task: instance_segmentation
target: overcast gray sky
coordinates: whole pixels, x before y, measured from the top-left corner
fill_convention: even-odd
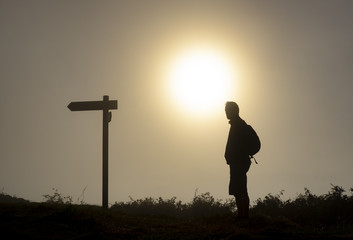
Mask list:
[[[155,197],[170,198],[174,196],[183,201],[190,201],[196,190],[200,193],[209,192],[217,199],[228,199],[229,170],[223,157],[229,126],[224,114],[224,103],[220,104],[218,110],[207,116],[194,116],[176,105],[177,100],[171,98],[166,86],[165,72],[181,50],[200,44],[219,49],[233,60],[234,68],[241,73],[234,84],[234,100],[240,105],[240,116],[256,129],[262,141],[262,150],[256,155],[259,165],[253,164],[248,174],[248,185],[251,201],[285,189],[285,197],[293,198],[306,187],[316,194],[328,193],[331,183],[348,189],[353,186],[352,140],[353,104],[353,1],[334,0],[300,1],[180,1],[1,1],[0,6],[0,133],[0,189],[6,193],[38,202],[55,187],[64,195],[72,195],[76,200],[85,188],[84,201],[93,204],[101,204],[102,152],[102,112],[71,112],[66,106],[72,101],[88,101],[101,100],[105,94],[119,101],[119,110],[114,110],[109,132],[109,203],[129,200],[129,196],[134,198]]]

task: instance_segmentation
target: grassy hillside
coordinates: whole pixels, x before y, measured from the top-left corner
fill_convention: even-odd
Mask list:
[[[56,191],[51,195],[45,195],[45,201],[41,203],[35,203],[9,196],[5,194],[0,194],[0,230],[2,234],[2,239],[12,239],[16,238],[27,239],[353,239],[353,196],[345,193],[344,189],[333,185],[331,191],[327,194],[320,196],[314,195],[307,189],[294,200],[281,201],[281,194],[275,195],[269,194],[263,199],[258,199],[251,210],[251,218],[247,221],[239,221],[235,219],[235,205],[234,201],[223,202],[216,200],[208,193],[195,196],[191,203],[182,203],[174,198],[165,200],[161,198],[156,199],[148,198],[137,200],[132,199],[128,202],[121,202],[113,204],[109,209],[83,204],[72,204],[72,198],[63,196]]]

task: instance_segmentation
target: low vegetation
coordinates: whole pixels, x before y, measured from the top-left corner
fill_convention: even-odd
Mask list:
[[[54,193],[45,195],[42,203],[34,203],[4,194],[0,194],[0,230],[13,238],[40,239],[66,239],[70,238],[83,239],[353,239],[353,188],[348,193],[341,187],[332,185],[331,190],[326,194],[318,196],[306,189],[294,199],[282,200],[283,191],[276,195],[270,194],[255,201],[250,211],[251,218],[247,221],[236,221],[236,207],[234,199],[223,201],[214,199],[210,193],[196,194],[190,203],[183,203],[175,198],[167,199],[159,198],[131,199],[127,202],[116,202],[108,209],[86,204],[82,199],[78,199],[74,204],[72,196],[64,196],[54,189]]]
[[[215,200],[213,196],[209,193],[204,193],[199,195],[195,195],[191,203],[182,203],[181,201],[177,201],[175,197],[169,199],[157,198],[159,199],[149,198],[135,200],[131,198],[129,202],[115,202],[111,207],[111,209],[131,214],[138,214],[161,215],[177,217],[199,217],[217,215],[233,214],[236,208],[235,205],[235,200],[227,200],[224,202],[221,200]]]
[[[347,195],[345,190],[341,187],[333,185],[330,191],[326,194],[319,196],[312,194],[309,189],[305,189],[305,193],[292,200],[283,201],[280,197],[282,193],[278,195],[268,195],[263,199],[258,199],[252,209],[252,215],[260,215],[272,217],[283,217],[289,219],[294,222],[301,225],[312,226],[323,228],[334,227],[353,226],[353,188],[350,189],[350,195]]]

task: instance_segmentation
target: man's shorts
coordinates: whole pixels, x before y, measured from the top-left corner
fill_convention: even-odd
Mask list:
[[[229,165],[230,167],[230,176],[229,191],[229,195],[240,196],[248,196],[247,187],[247,176],[246,174],[250,168],[251,162],[250,160],[242,163],[237,163]]]

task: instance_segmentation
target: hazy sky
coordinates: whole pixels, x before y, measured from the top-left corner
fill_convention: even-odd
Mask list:
[[[352,162],[353,118],[353,1],[330,0],[302,1],[134,1],[30,1],[0,0],[0,134],[0,191],[35,201],[43,200],[42,195],[52,193],[52,188],[56,188],[64,195],[72,195],[75,201],[85,188],[84,201],[93,204],[101,204],[102,154],[102,112],[71,112],[66,106],[72,101],[88,101],[101,100],[105,94],[119,101],[119,110],[114,110],[109,132],[109,202],[126,201],[131,198],[157,197],[170,198],[174,196],[183,201],[190,201],[196,193],[210,192],[217,199],[228,199],[229,170],[223,157],[229,126],[224,114],[224,103],[220,104],[218,110],[206,115],[192,114],[179,106],[168,90],[166,75],[168,67],[178,54],[191,46],[206,45],[223,52],[238,71],[238,77],[234,82],[233,100],[239,103],[241,117],[256,129],[262,141],[262,149],[257,155],[258,165],[253,164],[248,174],[248,186],[251,202],[270,193],[276,194],[285,189],[285,197],[293,198],[306,187],[316,194],[328,193],[331,183],[348,189],[353,186]]]

